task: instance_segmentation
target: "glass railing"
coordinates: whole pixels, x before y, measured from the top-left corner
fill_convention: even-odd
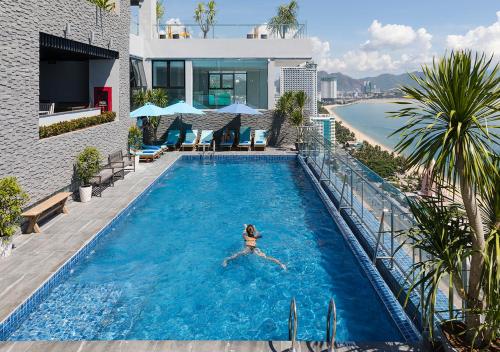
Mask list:
[[[139,22],[135,20],[131,20],[130,23],[130,34],[139,35]]]
[[[410,240],[404,233],[415,224],[409,208],[407,197],[402,192],[352,156],[340,146],[330,142],[321,135],[314,126],[302,127],[303,143],[299,143],[299,155],[314,172],[325,189],[335,198],[336,206],[349,225],[358,229],[357,233],[367,253],[371,258],[374,265],[385,268],[385,272],[391,276],[391,282],[397,283],[398,290],[408,288],[411,281],[409,275],[414,264],[430,258],[428,254],[414,249]],[[437,305],[437,319],[448,318],[448,301],[452,301],[456,308],[462,304],[454,295],[449,296],[447,285],[443,281],[443,287],[438,294]],[[411,299],[415,309],[419,309],[422,292],[414,294]]]
[[[269,29],[266,24],[216,24],[210,27],[204,33],[198,24],[166,24],[155,26],[158,38],[163,39],[234,39],[238,38],[245,39],[259,39],[263,40],[270,39],[298,39],[307,37],[307,28],[306,24],[300,24],[296,27],[282,26],[273,30]]]

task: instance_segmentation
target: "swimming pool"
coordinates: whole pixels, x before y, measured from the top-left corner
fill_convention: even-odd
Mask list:
[[[179,160],[99,242],[92,252],[76,266],[68,278],[52,289],[49,295],[8,339],[13,340],[81,340],[144,339],[180,340],[187,339],[212,340],[286,340],[288,336],[287,323],[290,298],[296,297],[299,317],[298,338],[302,340],[324,340],[325,317],[329,298],[334,296],[338,311],[337,341],[401,341],[402,337],[304,172],[295,160],[270,162],[229,159],[212,161]],[[242,248],[241,232],[243,223],[254,223],[263,235],[258,246],[265,252],[283,261],[288,267],[287,272],[257,256],[247,256],[230,263],[227,268],[221,266],[223,259]]]

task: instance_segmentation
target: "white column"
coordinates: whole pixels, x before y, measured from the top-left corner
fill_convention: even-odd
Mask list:
[[[271,59],[269,60],[268,61],[268,109],[274,109],[275,107],[275,96],[276,90],[275,86],[276,72],[276,68],[275,61]]]
[[[185,89],[186,103],[192,105],[193,103],[193,68],[192,61],[190,60],[186,60],[185,63]]]
[[[140,4],[139,15],[139,36],[147,40],[152,39],[156,33],[156,0],[145,0]]]
[[[145,74],[146,80],[148,89],[152,89],[152,61],[149,59],[145,59],[144,61],[143,59],[143,63]]]

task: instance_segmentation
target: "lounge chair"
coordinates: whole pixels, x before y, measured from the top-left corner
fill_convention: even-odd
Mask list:
[[[161,151],[157,149],[155,150],[147,149],[143,149],[145,150],[132,151],[131,149],[130,153],[133,155],[138,156],[140,161],[145,161],[150,162],[160,157],[161,153]]]
[[[175,150],[179,142],[180,136],[180,130],[169,130],[167,133],[166,142],[161,146],[164,147],[167,149],[173,148]]]
[[[181,149],[185,151],[185,148],[191,148],[193,151],[195,147],[196,147],[198,139],[198,130],[186,130],[184,141],[181,145]]]
[[[227,134],[224,131],[221,141],[220,145],[219,143],[220,148],[224,149],[225,148],[231,149],[233,147],[235,140],[235,133],[233,130],[229,130],[229,138],[227,139],[225,138]]]
[[[265,130],[255,130],[254,139],[254,150],[256,150],[258,148],[262,148],[264,151],[267,145],[267,131]]]
[[[202,148],[204,152],[207,147],[208,151],[212,145],[213,141],[213,130],[202,130],[199,142],[197,146],[198,151],[201,147]]]
[[[251,135],[251,128],[242,126],[243,127],[240,127],[239,139],[237,147],[241,149],[245,148],[249,151],[250,151],[252,142]]]
[[[142,150],[152,150],[159,151],[161,155],[162,154],[167,150],[167,148],[163,146],[151,145],[144,145],[143,143],[142,148]]]

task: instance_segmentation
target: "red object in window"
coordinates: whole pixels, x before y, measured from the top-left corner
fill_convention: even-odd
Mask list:
[[[94,106],[97,107],[101,108],[101,112],[112,111],[112,87],[94,87]]]

